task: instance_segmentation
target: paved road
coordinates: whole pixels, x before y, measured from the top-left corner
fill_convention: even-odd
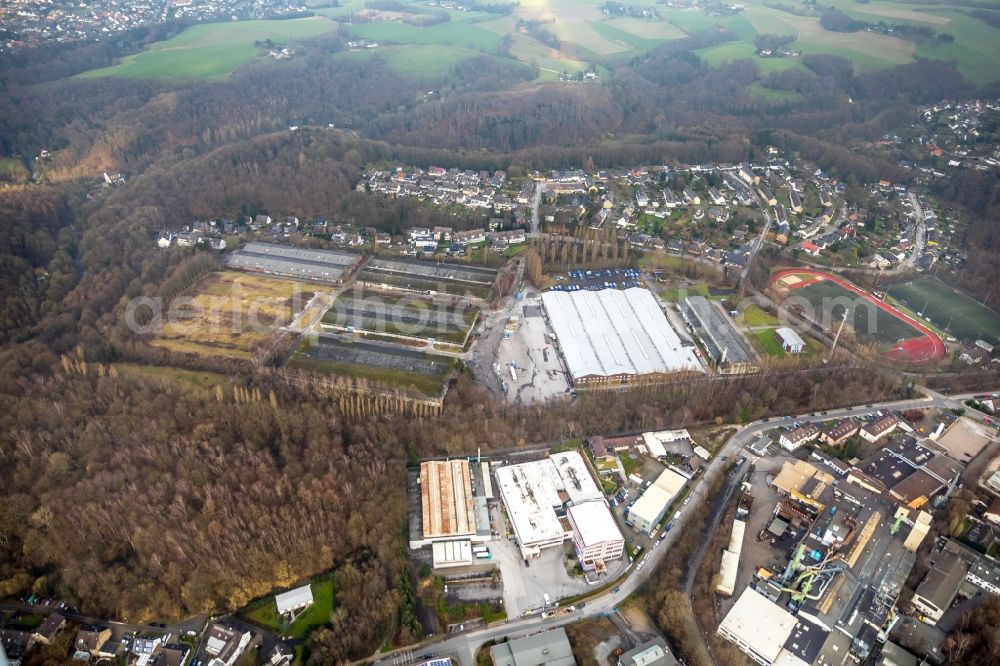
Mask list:
[[[537,235],[539,231],[539,209],[541,197],[546,185],[546,181],[539,181],[535,183],[535,188],[531,210],[531,224],[530,231],[531,235]]]
[[[517,618],[495,627],[485,627],[471,631],[434,638],[421,644],[405,648],[415,661],[426,654],[457,657],[460,666],[473,666],[475,652],[484,642],[523,635],[615,612],[616,606],[638,589],[652,573],[666,552],[686,526],[689,515],[682,512],[681,517],[674,521],[674,527],[659,546],[641,555],[628,570],[618,586],[586,601],[584,607],[562,617],[544,620],[537,616]],[[925,397],[876,403],[869,406],[858,406],[756,421],[741,427],[721,448],[691,492],[693,503],[708,501],[706,494],[714,479],[728,470],[733,463],[734,456],[763,433],[777,429],[793,420],[815,422],[850,416],[859,416],[887,409],[898,410],[960,407],[963,400],[973,397],[973,393],[948,396],[924,389]],[[380,666],[406,666],[394,653],[380,656],[371,662]],[[691,570],[696,571],[708,548],[702,546],[691,563]],[[736,485],[732,481],[725,490],[730,494]],[[648,557],[640,572],[635,565]],[[686,582],[686,591],[690,594],[690,584]],[[985,389],[976,393],[992,392]],[[972,415],[979,420],[981,415]]]

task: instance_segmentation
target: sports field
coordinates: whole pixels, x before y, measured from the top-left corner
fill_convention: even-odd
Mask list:
[[[875,345],[883,356],[891,360],[914,364],[935,362],[944,358],[947,352],[944,342],[926,326],[840,277],[809,269],[787,269],[771,275],[771,287],[784,298],[784,305],[798,308],[829,331],[835,331],[846,310],[848,322],[860,343]]]
[[[224,271],[209,274],[196,287],[185,307],[176,299],[171,305],[177,316],[165,313],[162,327],[149,344],[174,352],[248,360],[266,347],[279,328],[292,322],[294,317],[305,308],[314,295],[316,287],[300,282],[242,273]]]
[[[269,39],[281,44],[337,31],[338,24],[323,17],[311,17],[291,20],[240,21],[196,25],[188,28],[170,39],[155,44],[145,51],[123,58],[119,64],[110,67],[87,71],[78,76],[85,78],[116,76],[130,78],[212,78],[224,76],[253,60],[258,55],[254,42]]]
[[[910,310],[926,317],[940,330],[945,330],[956,338],[970,343],[978,339],[984,339],[993,344],[1000,344],[1000,313],[985,306],[960,290],[956,290],[937,278],[928,277],[891,286],[887,290],[889,295]]]

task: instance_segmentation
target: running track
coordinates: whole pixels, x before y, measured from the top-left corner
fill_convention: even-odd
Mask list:
[[[795,289],[807,286],[825,279],[830,281],[874,304],[882,310],[907,323],[921,333],[920,337],[904,339],[884,354],[886,357],[896,361],[914,364],[924,364],[939,361],[947,355],[947,349],[943,341],[925,325],[838,276],[810,269],[793,268],[779,271],[771,276],[770,285],[773,286],[785,276],[794,275],[802,277],[803,281],[787,288]]]

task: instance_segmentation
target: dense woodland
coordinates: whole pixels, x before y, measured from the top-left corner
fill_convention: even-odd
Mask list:
[[[855,148],[913,117],[915,103],[974,93],[950,65],[929,61],[856,77],[845,60],[828,55],[802,58],[817,77],[761,73],[750,60],[711,69],[689,50],[726,40],[725,34],[694,36],[614,67],[610,81],[572,86],[529,83],[531,69],[487,59],[458,64],[427,100],[428,85],[401,78],[382,61],[331,60],[342,45],[335,37],[314,40],[290,63],[254,63],[223,80],[190,83],[64,78],[120,57],[176,26],[110,43],[27,53],[0,66],[0,154],[30,157],[48,149],[52,159],[30,164],[41,182],[0,189],[0,539],[0,596],[37,592],[65,597],[86,611],[131,620],[171,619],[201,611],[234,609],[272,589],[333,569],[337,582],[337,606],[330,628],[314,633],[307,648],[315,664],[368,654],[395,635],[405,517],[404,464],[422,455],[513,449],[551,440],[817,409],[905,392],[902,380],[862,366],[767,374],[582,395],[576,403],[515,409],[496,404],[461,374],[441,416],[416,420],[390,416],[357,418],[321,388],[280,382],[274,375],[235,365],[188,366],[217,374],[190,376],[136,371],[132,364],[176,362],[140,343],[124,326],[122,314],[130,297],[174,294],[206,261],[192,249],[157,250],[153,235],[198,218],[266,212],[328,218],[394,232],[441,222],[436,213],[411,201],[374,198],[352,190],[363,165],[380,160],[477,168],[545,168],[754,159],[772,144],[798,153],[851,183],[901,176],[892,162]],[[967,283],[977,294],[1000,282],[1000,185],[986,174],[941,186],[937,194],[981,217],[971,228]],[[616,238],[547,237],[537,246],[535,265],[626,261],[630,249]],[[802,103],[767,102],[749,96],[748,84],[762,80],[774,88],[802,92]],[[90,200],[85,196],[104,170],[124,171],[130,180]]]

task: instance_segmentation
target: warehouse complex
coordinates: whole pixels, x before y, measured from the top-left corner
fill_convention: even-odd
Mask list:
[[[712,360],[721,374],[736,374],[756,372],[759,368],[755,356],[742,337],[717,304],[702,296],[690,296],[677,305],[685,320],[698,336]]]
[[[453,545],[434,549],[435,562],[439,560],[445,565],[465,559],[473,541],[482,542],[491,540],[491,534],[487,502],[492,495],[488,464],[484,463],[472,463],[464,459],[441,461],[428,461],[421,463],[418,477],[413,479],[414,487],[411,493],[410,548],[414,549],[446,543]],[[464,542],[464,546],[456,542]]]
[[[704,372],[693,348],[684,345],[665,317],[654,296],[646,289],[630,288],[572,292],[552,291],[542,293],[542,302],[574,385],[604,382],[629,382],[640,378],[684,372]]]
[[[252,242],[228,256],[226,262],[228,267],[234,269],[333,284],[341,282],[346,274],[354,270],[361,260],[361,256],[354,253],[335,250],[317,250],[266,243]]]
[[[582,567],[591,570],[602,570],[606,561],[622,556],[624,540],[580,452],[572,451],[554,454],[549,458],[497,468],[495,472],[498,487],[508,513],[521,554],[526,559],[538,557],[543,549],[560,546],[568,538],[573,539]]]
[[[640,497],[629,509],[628,520],[636,531],[646,533],[650,532],[663,518],[668,508],[674,499],[684,488],[687,480],[684,476],[670,469],[666,469],[659,476],[643,493]]]

